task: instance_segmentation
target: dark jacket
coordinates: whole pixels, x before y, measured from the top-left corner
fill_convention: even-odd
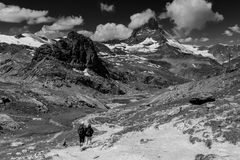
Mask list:
[[[80,125],[78,129],[78,133],[80,137],[81,136],[84,137],[85,135],[86,130],[84,125]]]
[[[94,131],[91,126],[88,126],[85,130],[85,135],[88,137],[92,137],[92,136],[94,132]]]

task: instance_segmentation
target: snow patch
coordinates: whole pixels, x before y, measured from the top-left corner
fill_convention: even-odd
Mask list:
[[[212,59],[216,59],[212,54],[207,51],[209,50],[199,50],[198,46],[189,45],[187,44],[180,44],[180,43],[173,39],[168,39],[167,43],[172,46],[179,49],[182,52],[190,54],[201,55],[204,57],[208,57]]]
[[[100,52],[98,53],[102,56],[108,56],[108,53],[104,52]]]
[[[24,145],[24,143],[22,142],[12,142],[10,146],[12,147],[16,147]]]
[[[135,52],[149,53],[156,52],[158,47],[160,46],[159,43],[151,38],[146,38],[145,40],[138,44],[130,45],[129,45],[125,43],[115,44],[116,45],[105,44],[110,50],[114,51],[115,49],[119,49],[124,51],[128,53]]]
[[[84,76],[86,76],[90,77],[91,76],[88,72],[88,71],[87,67],[83,72]]]
[[[44,44],[44,43],[37,40],[27,34],[23,34],[23,37],[19,38],[14,37],[16,36],[0,35],[0,43],[16,44],[17,45],[25,45],[33,47],[39,47]]]
[[[108,106],[110,108],[114,108],[122,106],[125,106],[127,104],[115,103],[110,103],[105,105]]]

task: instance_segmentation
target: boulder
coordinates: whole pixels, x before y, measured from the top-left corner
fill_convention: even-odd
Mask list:
[[[217,158],[218,159],[216,155],[212,154],[207,155],[199,154],[195,156],[195,160],[213,160]]]
[[[208,93],[203,93],[201,94],[196,97],[191,98],[189,101],[191,104],[196,105],[200,105],[211,102],[215,101],[215,99],[213,95]]]
[[[36,109],[37,109],[38,112],[42,113],[46,113],[50,110],[46,107],[48,106],[46,106],[42,104],[43,105],[38,105]]]
[[[5,114],[0,114],[0,127],[1,125],[3,129],[7,129],[12,131],[16,130],[20,128],[20,125],[16,122],[9,116]]]
[[[11,102],[11,100],[9,98],[5,97],[1,97],[0,102],[0,104],[4,104],[4,105]]]

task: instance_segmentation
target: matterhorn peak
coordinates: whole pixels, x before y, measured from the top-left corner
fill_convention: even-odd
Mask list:
[[[152,30],[156,30],[161,29],[161,26],[159,22],[156,18],[151,18],[147,21],[149,22],[142,26],[144,28],[148,28]]]
[[[138,28],[134,29],[134,30],[131,36],[127,41],[130,43],[138,43],[143,41],[147,38],[151,38],[159,42],[165,42],[166,40],[165,36],[166,34],[164,30],[162,28],[159,22],[156,18],[150,18],[147,23]]]

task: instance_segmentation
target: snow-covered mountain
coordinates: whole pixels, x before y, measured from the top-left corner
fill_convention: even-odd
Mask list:
[[[110,51],[105,50],[100,52],[106,54],[104,55],[115,53],[119,60],[119,55],[134,55],[145,59],[145,62],[151,62],[150,66],[151,65],[155,65],[162,70],[164,69],[174,74],[191,80],[205,78],[214,75],[218,74],[222,70],[221,66],[217,61],[215,57],[210,53],[208,49],[203,49],[197,46],[182,44],[176,40],[168,33],[161,28],[158,22],[154,19],[150,19],[148,23],[137,29],[133,31],[131,37],[126,40],[121,41],[117,41],[105,42],[104,44]],[[120,66],[122,64],[117,62],[115,57],[116,65]],[[114,57],[111,57],[111,61],[114,61]],[[123,61],[125,61],[123,57]]]
[[[28,33],[24,33],[19,35],[14,36],[4,35],[0,34],[0,43],[14,44],[19,45],[24,45],[32,47],[39,47],[44,44],[46,43],[50,43],[51,41],[47,39],[37,36],[33,34]]]
[[[204,57],[208,57],[212,59],[217,59],[212,55],[214,54],[209,53],[209,50],[207,49],[200,50],[199,47],[200,46],[186,44],[182,44],[177,41],[173,39],[168,39],[167,43],[172,46],[178,48],[180,52],[196,55],[200,55]]]
[[[138,44],[130,45],[126,43],[115,44],[111,45],[107,44],[105,45],[113,51],[116,49],[120,49],[128,53],[137,52],[149,53],[156,52],[159,46],[160,46],[158,42],[151,38],[146,38],[146,39]]]

